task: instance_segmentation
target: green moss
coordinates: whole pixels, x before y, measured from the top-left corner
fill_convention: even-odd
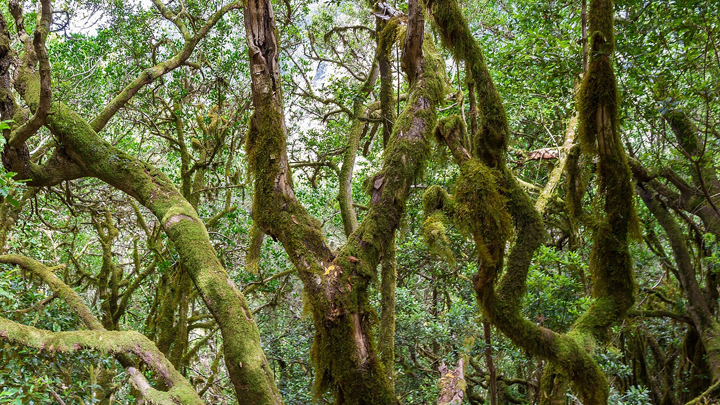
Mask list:
[[[395,44],[398,39],[400,24],[400,18],[393,18],[388,20],[378,37],[377,44],[378,42],[379,51],[377,52],[387,55],[391,54],[393,45]]]
[[[423,238],[431,253],[438,255],[452,265],[454,265],[455,261],[446,232],[446,226],[449,222],[448,217],[453,218],[455,211],[454,201],[443,188],[434,185],[425,190],[422,199],[422,203],[425,219],[422,225],[422,232]]]
[[[433,253],[441,257],[451,265],[455,264],[454,256],[450,247],[450,242],[447,236],[446,229],[446,225],[448,221],[444,213],[437,211],[427,216],[422,225],[422,236],[431,253]]]
[[[618,118],[617,114],[617,96],[616,80],[609,55],[599,56],[590,62],[590,68],[585,76],[577,95],[579,116],[578,139],[584,152],[590,154],[597,154],[598,131],[617,131]],[[604,128],[609,123],[613,128]]]
[[[498,252],[504,252],[505,243],[512,233],[512,219],[506,207],[507,200],[501,191],[498,182],[496,171],[488,167],[477,159],[472,159],[461,165],[461,174],[454,187],[454,195],[456,203],[455,221],[461,231],[474,236],[479,255],[482,261],[495,265],[499,259]]]
[[[445,46],[452,52],[455,59],[464,61],[475,85],[482,125],[472,142],[475,148],[474,155],[483,158],[486,164],[492,167],[501,165],[507,146],[510,132],[506,112],[486,64],[482,50],[470,31],[458,4],[455,0],[426,0],[425,3]]]
[[[637,218],[633,206],[633,184],[619,132],[617,86],[611,59],[614,45],[613,30],[613,6],[611,0],[593,0],[590,4],[591,49],[592,59],[578,94],[579,126],[579,137],[582,150],[587,153],[597,153],[598,204],[603,215],[598,217],[593,232],[593,246],[590,263],[590,269],[593,280],[593,293],[597,301],[578,321],[574,328],[590,331],[599,341],[607,340],[610,326],[616,323],[625,316],[625,312],[633,305],[635,285],[629,248],[629,237],[632,229],[637,227]],[[570,206],[575,213],[579,210],[580,202],[575,197]],[[577,189],[570,196],[581,195]],[[577,172],[571,172],[573,179],[578,177]]]
[[[579,116],[578,138],[585,153],[595,153],[598,139],[598,132],[607,131],[618,132],[618,98],[615,74],[612,65],[612,54],[614,50],[613,5],[612,0],[593,0],[590,5],[589,22],[591,31],[589,35],[591,61],[589,61],[589,66],[577,95],[577,100]]]
[[[442,104],[447,94],[452,91],[447,76],[444,59],[435,46],[432,37],[429,33],[425,33],[423,44],[423,68],[424,92],[431,99],[434,104]]]
[[[378,347],[380,357],[390,381],[390,386],[394,391],[395,340],[395,330],[396,324],[395,320],[396,306],[395,294],[397,279],[397,273],[396,250],[395,239],[393,238],[390,245],[386,249],[381,262],[381,272],[382,276],[381,285],[381,318],[380,333]]]
[[[442,211],[449,215],[454,215],[455,208],[454,207],[454,201],[446,191],[441,187],[436,185],[432,185],[425,190],[422,197],[422,207],[425,214],[427,216],[438,210]]]
[[[453,114],[442,118],[438,121],[435,132],[435,138],[438,143],[443,144],[445,141],[445,135],[452,131],[465,126],[465,124],[461,116],[457,114]]]

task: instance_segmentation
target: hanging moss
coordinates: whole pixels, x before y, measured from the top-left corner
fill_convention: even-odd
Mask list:
[[[427,188],[423,194],[422,199],[422,207],[425,214],[427,216],[438,210],[443,212],[453,217],[455,210],[454,205],[454,201],[446,191],[441,186],[434,185]]]
[[[448,217],[452,218],[455,212],[454,201],[443,188],[436,185],[434,185],[425,190],[422,199],[422,203],[425,219],[422,225],[422,232],[423,238],[431,253],[436,254],[452,265],[454,265],[455,261],[446,232],[446,227],[449,222]]]
[[[503,252],[506,240],[512,235],[512,219],[506,208],[506,199],[500,189],[495,170],[491,169],[477,159],[467,161],[461,165],[461,175],[456,182],[453,193],[456,201],[455,221],[461,231],[467,234],[473,234],[481,260],[496,264],[498,257],[497,252]]]
[[[486,64],[482,50],[474,38],[456,1],[426,0],[425,3],[445,46],[452,52],[455,59],[464,61],[475,85],[476,94],[482,123],[481,127],[472,143],[475,147],[474,154],[482,158],[489,166],[494,167],[501,165],[508,143],[510,131],[506,112],[500,96],[495,87]]]
[[[430,251],[430,252],[439,256],[451,265],[455,264],[454,256],[450,247],[450,242],[447,236],[446,230],[447,218],[444,213],[437,211],[427,216],[422,225],[422,236]]]
[[[444,59],[435,46],[432,37],[429,33],[425,33],[423,44],[423,74],[425,94],[431,98],[434,104],[439,105],[443,104],[446,94],[452,91],[447,75]]]

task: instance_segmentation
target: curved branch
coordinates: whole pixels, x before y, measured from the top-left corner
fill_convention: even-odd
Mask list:
[[[36,260],[18,255],[1,255],[0,263],[17,265],[36,274],[58,296],[63,299],[91,331],[57,332],[45,331],[13,322],[0,317],[0,338],[25,346],[43,350],[70,352],[87,349],[110,353],[119,356],[120,361],[132,375],[130,361],[120,355],[134,354],[158,374],[170,389],[166,392],[153,389],[141,373],[131,376],[134,384],[148,400],[161,404],[199,404],[203,403],[188,381],[180,374],[148,338],[136,331],[106,331],[102,324],[82,301],[81,297],[70,287],[59,279],[51,270]]]
[[[149,367],[158,373],[170,388],[169,392],[162,392],[151,387],[141,374],[134,375],[132,379],[138,389],[152,402],[162,404],[203,404],[194,389],[172,366],[169,362],[148,338],[136,331],[107,331],[101,330],[62,332],[51,332],[20,324],[0,317],[0,339],[24,346],[42,350],[56,351],[70,353],[85,350],[93,350],[116,355],[125,354],[134,354],[139,358]],[[127,372],[131,373],[133,367],[129,367]]]
[[[118,95],[113,98],[90,124],[92,129],[96,132],[100,132],[114,115],[141,89],[148,84],[167,73],[185,64],[187,60],[191,55],[199,41],[203,39],[216,23],[227,13],[232,10],[240,9],[242,6],[242,2],[235,2],[226,5],[212,15],[201,29],[192,38],[187,38],[184,46],[180,52],[170,59],[142,71],[137,78],[127,85]],[[159,0],[155,2],[163,4]]]
[[[40,89],[40,94],[39,101],[35,109],[35,114],[27,122],[16,129],[10,136],[7,147],[13,148],[18,147],[38,131],[42,125],[44,125],[49,112],[52,98],[50,64],[48,58],[48,53],[45,44],[52,18],[52,8],[50,0],[41,0],[41,11],[39,20],[35,30],[33,42],[34,52],[34,57],[28,52],[25,57],[34,62],[35,58],[39,63]]]
[[[36,274],[43,282],[49,286],[52,291],[64,300],[89,329],[96,330],[104,330],[102,323],[95,317],[87,306],[83,302],[80,296],[70,287],[59,279],[53,272],[40,262],[30,258],[18,255],[2,255],[0,258],[0,263],[17,265]]]
[[[354,171],[356,157],[359,147],[361,138],[363,134],[363,130],[367,124],[359,119],[365,114],[366,109],[364,102],[373,89],[379,73],[377,60],[377,56],[371,67],[366,80],[361,86],[353,104],[353,121],[348,135],[347,146],[343,156],[343,163],[339,175],[339,188],[337,198],[339,205],[345,233],[346,237],[353,233],[358,226],[357,219],[357,215],[353,206],[352,185],[352,178]]]

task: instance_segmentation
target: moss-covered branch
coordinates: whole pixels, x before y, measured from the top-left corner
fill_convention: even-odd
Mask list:
[[[377,279],[377,267],[399,224],[413,183],[421,174],[428,151],[427,139],[431,136],[435,121],[435,108],[446,92],[443,62],[428,39],[416,36],[412,48],[416,57],[408,62],[415,72],[406,107],[394,126],[390,144],[385,153],[382,169],[369,183],[371,198],[366,219],[349,237],[346,244],[336,256],[327,248],[319,222],[310,216],[295,198],[287,159],[286,136],[277,58],[277,37],[270,3],[262,0],[251,0],[245,10],[245,19],[251,63],[254,112],[247,138],[247,149],[251,170],[255,178],[254,215],[256,226],[282,243],[304,284],[308,302],[313,312],[316,334],[312,355],[316,364],[316,391],[334,389],[338,403],[359,404],[392,404],[396,402],[390,381],[377,356],[371,330],[373,315],[367,292],[370,281]],[[413,24],[422,23],[422,13],[416,13],[408,29],[416,33],[418,29]],[[418,44],[423,48],[418,54]]]
[[[591,0],[589,11],[591,59],[578,95],[579,127],[578,135],[583,151],[597,151],[598,157],[597,179],[605,214],[599,221],[593,233],[593,249],[591,255],[590,269],[593,279],[593,292],[596,302],[576,323],[572,329],[589,333],[599,342],[607,341],[609,328],[621,320],[634,302],[634,279],[629,249],[629,236],[633,226],[637,227],[637,219],[634,211],[632,178],[620,137],[618,117],[618,102],[616,81],[612,64],[612,54],[614,49],[613,10],[613,0]]]
[[[52,6],[50,0],[41,0],[41,11],[38,17],[38,22],[34,34],[32,46],[32,51],[27,43],[26,47],[26,51],[23,62],[24,68],[35,68],[35,63],[39,61],[40,91],[40,95],[38,105],[33,116],[26,122],[15,129],[10,136],[7,143],[7,148],[15,148],[19,147],[30,137],[35,134],[44,123],[50,110],[51,98],[52,98],[50,64],[47,51],[45,44],[49,31],[52,18]],[[32,67],[26,66],[32,63]]]
[[[353,120],[348,135],[346,148],[343,154],[343,161],[339,176],[339,185],[337,199],[339,204],[345,235],[348,236],[358,227],[357,216],[353,205],[352,186],[352,181],[355,165],[355,161],[363,131],[367,124],[359,119],[364,116],[367,109],[365,106],[366,99],[373,89],[379,73],[377,59],[377,55],[367,75],[366,81],[362,83],[354,99],[353,106]]]
[[[509,127],[506,112],[501,99],[487,68],[482,50],[473,37],[456,1],[438,0],[425,0],[426,8],[437,26],[444,45],[451,51],[456,59],[464,61],[470,77],[469,82],[474,86],[475,96],[478,100],[479,114],[482,124],[472,140],[473,148],[472,155],[480,157],[491,167],[495,167],[501,164],[502,156],[506,149],[509,135]]]
[[[380,357],[388,377],[391,381],[391,388],[394,384],[395,350],[395,326],[396,300],[395,300],[397,277],[396,249],[395,238],[393,238],[390,244],[385,250],[381,263],[381,318],[380,333],[378,345],[378,349]]]
[[[87,331],[59,332],[51,332],[20,324],[0,317],[0,339],[16,344],[42,350],[70,353],[82,350],[92,350],[110,354],[133,354],[139,358],[159,375],[170,388],[167,392],[159,391],[150,387],[146,380],[139,375],[133,377],[134,382],[151,403],[163,404],[203,404],[195,391],[185,378],[180,375],[157,349],[154,344],[143,335],[133,331],[122,332],[97,330]]]
[[[377,57],[380,79],[380,106],[383,129],[383,147],[387,147],[389,143],[396,117],[395,101],[392,70],[391,63],[391,56],[392,48],[396,41],[396,29],[392,26],[397,24],[397,20],[393,20],[389,23],[380,17],[376,17],[377,46]],[[378,2],[376,8],[382,3]]]
[[[575,135],[578,118],[574,116],[567,125],[565,135],[564,142],[556,165],[551,172],[547,181],[536,201],[535,206],[536,209],[542,216],[545,212],[545,210],[552,197],[557,185],[566,169],[566,165],[568,161],[568,156],[574,144]]]
[[[18,255],[2,255],[0,259],[0,263],[17,265],[35,274],[58,296],[63,299],[90,330],[73,332],[50,332],[26,326],[0,318],[0,338],[25,346],[43,350],[70,352],[87,349],[109,353],[115,355],[130,373],[132,368],[130,359],[122,355],[134,354],[161,377],[165,386],[169,387],[169,391],[164,392],[151,388],[142,374],[134,375],[132,379],[135,386],[142,392],[144,397],[154,403],[163,404],[199,404],[203,403],[188,381],[177,371],[152,342],[144,336],[136,332],[108,332],[82,301],[81,297],[69,286],[60,280],[49,268],[33,259]]]
[[[88,307],[83,302],[79,295],[70,287],[63,282],[49,269],[45,265],[30,258],[18,255],[2,255],[0,258],[0,263],[16,265],[30,271],[39,277],[43,282],[49,286],[51,290],[66,302],[77,316],[78,316],[89,329],[94,330],[104,330],[103,326],[92,313]]]
[[[568,334],[559,334],[539,326],[522,317],[520,310],[526,289],[526,278],[534,253],[545,237],[542,219],[531,200],[505,165],[504,155],[509,131],[504,109],[484,61],[480,47],[472,36],[456,2],[452,0],[427,0],[426,4],[445,43],[457,58],[465,61],[476,87],[483,127],[473,140],[474,150],[470,155],[462,145],[463,122],[440,127],[437,134],[449,147],[457,162],[461,164],[461,175],[455,187],[454,198],[457,211],[467,213],[456,217],[463,220],[478,246],[479,264],[474,286],[486,317],[516,344],[531,353],[548,359],[558,372],[557,381],[571,380],[586,404],[606,404],[608,391],[606,379],[591,355],[596,346],[605,340],[610,327],[622,319],[633,302],[634,285],[628,247],[628,232],[634,216],[629,172],[617,129],[617,106],[615,85],[610,56],[612,52],[612,1],[596,0],[591,3],[591,29],[595,32],[593,53],[596,57],[586,77],[580,92],[580,138],[588,152],[594,150],[594,142],[598,141],[600,190],[608,215],[601,220],[596,233],[591,267],[594,277],[596,303],[579,320]],[[509,237],[508,226],[502,218],[511,216],[516,238],[505,261],[505,245]],[[504,265],[505,270],[500,280],[496,279]],[[554,387],[544,384],[546,390]]]
[[[84,171],[135,198],[156,216],[180,256],[180,263],[191,277],[203,300],[218,323],[223,336],[226,365],[238,397],[259,404],[278,404],[282,402],[274,382],[273,376],[259,341],[259,332],[244,297],[222,267],[210,242],[205,226],[190,203],[180,194],[167,176],[156,168],[117,149],[100,137],[84,119],[62,103],[55,102],[46,123],[52,133],[59,138],[68,157]],[[25,91],[23,95],[28,105],[37,104],[39,92]],[[33,89],[32,81],[38,81],[37,75],[26,75],[21,79],[27,83],[19,88]]]
[[[704,141],[701,137],[697,127],[684,111],[678,110],[671,110],[663,117],[670,126],[680,147],[679,149],[685,156],[687,166],[692,179],[692,184],[688,184],[671,170],[663,170],[660,174],[678,188],[685,203],[693,208],[685,210],[700,217],[708,227],[716,236],[720,237],[720,209],[718,208],[720,187],[716,168],[709,155]]]

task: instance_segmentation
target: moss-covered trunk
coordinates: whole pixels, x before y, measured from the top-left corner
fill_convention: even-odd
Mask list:
[[[393,404],[397,402],[391,382],[378,357],[372,331],[373,311],[369,302],[368,291],[369,283],[377,278],[377,267],[402,217],[412,183],[419,177],[428,152],[427,139],[434,127],[435,107],[445,92],[444,67],[428,42],[425,47],[431,54],[423,59],[423,28],[421,12],[411,13],[408,29],[413,39],[406,47],[406,53],[414,56],[407,58],[406,70],[413,79],[408,104],[395,126],[390,144],[385,153],[382,170],[370,181],[371,200],[366,218],[348,238],[347,244],[336,254],[330,251],[325,243],[321,226],[295,198],[286,150],[286,132],[279,75],[278,58],[279,47],[271,5],[267,0],[250,0],[245,10],[245,24],[251,64],[254,113],[247,138],[247,151],[251,170],[255,178],[255,193],[253,205],[253,218],[258,228],[280,241],[297,269],[312,311],[316,333],[312,354],[316,369],[316,390],[319,395],[328,389],[334,391],[336,402],[346,404]]]
[[[211,244],[204,224],[188,201],[179,193],[167,176],[156,168],[116,149],[98,136],[86,121],[64,104],[55,102],[46,123],[50,130],[61,142],[65,154],[86,173],[103,181],[135,198],[155,215],[179,254],[181,264],[191,277],[201,296],[220,327],[223,337],[226,364],[238,398],[257,404],[282,404],[271,371],[260,345],[259,333],[246,300],[222,267]],[[31,72],[27,72],[20,77],[25,89],[38,89],[33,83],[38,77]],[[30,108],[37,108],[39,93],[28,90],[22,93]],[[45,176],[42,180],[49,178],[53,180],[63,176]],[[30,179],[36,182],[41,179]]]
[[[606,213],[595,230],[591,269],[594,279],[595,303],[566,334],[560,334],[534,324],[521,316],[522,301],[526,288],[527,273],[535,251],[544,239],[544,228],[542,220],[532,201],[505,165],[504,155],[510,132],[505,111],[485,64],[481,49],[472,36],[455,0],[427,0],[426,4],[444,42],[457,58],[465,61],[475,86],[482,123],[472,143],[474,151],[467,151],[462,144],[463,120],[451,119],[438,126],[438,137],[447,144],[460,166],[461,175],[455,186],[454,200],[455,220],[473,235],[479,253],[478,272],[474,279],[474,287],[487,319],[520,347],[551,362],[558,378],[548,375],[543,387],[551,392],[540,393],[548,398],[560,396],[555,391],[565,391],[566,377],[570,380],[585,404],[606,404],[608,393],[607,380],[592,355],[595,349],[606,340],[611,326],[620,321],[633,303],[633,278],[628,246],[629,224],[633,223],[632,186],[618,131],[616,89],[611,60],[613,46],[612,1],[595,0],[591,2],[592,61],[579,95],[580,137],[590,152],[598,142],[598,182]],[[506,258],[505,248],[509,235],[509,217],[514,227],[515,240]],[[442,209],[449,204],[439,202],[435,209]]]

